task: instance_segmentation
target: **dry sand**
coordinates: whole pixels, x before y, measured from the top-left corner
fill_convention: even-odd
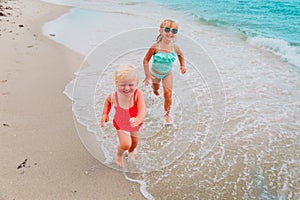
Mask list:
[[[75,128],[71,108],[71,102],[63,93],[65,85],[74,78],[74,73],[79,67],[82,61],[81,56],[43,36],[41,28],[44,23],[57,17],[71,8],[52,5],[35,0],[28,2],[24,0],[0,0],[0,106],[0,144],[1,148],[0,155],[1,159],[0,184],[0,199],[18,200],[23,199],[33,200],[38,199],[115,199],[144,199],[139,191],[139,186],[126,180],[122,174],[101,164],[88,153],[80,141]]]

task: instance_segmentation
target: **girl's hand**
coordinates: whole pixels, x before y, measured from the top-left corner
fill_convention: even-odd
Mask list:
[[[138,118],[132,117],[134,118],[130,118],[130,123],[132,127],[135,127],[142,123]]]
[[[185,74],[186,72],[186,68],[183,66],[182,65],[180,69],[182,74]]]
[[[149,78],[145,78],[143,82],[147,87],[150,82],[150,79]]]
[[[106,114],[105,113],[102,117],[101,122],[101,127],[104,127],[104,123],[109,121],[109,116]]]
[[[152,77],[151,73],[150,75],[146,75],[146,77],[144,81],[143,82],[147,87],[148,85],[149,84]]]

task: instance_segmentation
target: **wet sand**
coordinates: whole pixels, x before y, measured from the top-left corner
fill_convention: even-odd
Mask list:
[[[0,73],[0,117],[1,121],[0,128],[1,162],[0,199],[144,199],[140,193],[138,185],[128,182],[121,173],[103,165],[89,154],[80,141],[73,120],[73,116],[71,108],[72,103],[63,93],[65,85],[74,78],[74,73],[79,67],[83,58],[65,47],[46,38],[42,33],[41,27],[46,22],[56,18],[70,9],[69,7],[51,5],[35,0],[29,4],[23,0],[6,1],[0,0],[0,56],[1,60]]]

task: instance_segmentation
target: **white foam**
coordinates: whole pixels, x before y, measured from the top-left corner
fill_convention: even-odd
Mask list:
[[[136,183],[138,183],[140,186],[140,191],[143,196],[148,200],[152,200],[156,199],[147,191],[147,186],[145,182],[140,180],[129,178],[126,174],[125,172],[124,174],[125,178],[130,181]]]
[[[296,66],[300,71],[300,47],[298,46],[292,46],[285,41],[283,40],[270,38],[260,37],[250,37],[246,40],[251,44],[257,46],[261,48],[269,51],[280,57],[282,60],[290,63]]]

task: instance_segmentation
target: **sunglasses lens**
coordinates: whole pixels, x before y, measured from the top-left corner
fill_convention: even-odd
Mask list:
[[[167,33],[170,32],[171,29],[168,27],[164,27],[164,31]]]
[[[177,34],[178,30],[179,29],[173,29],[171,30],[173,34]]]

